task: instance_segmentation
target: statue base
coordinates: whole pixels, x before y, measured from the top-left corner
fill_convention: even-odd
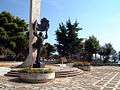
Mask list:
[[[41,61],[39,62],[35,62],[37,63],[33,64],[33,68],[44,68],[45,67],[45,63]]]

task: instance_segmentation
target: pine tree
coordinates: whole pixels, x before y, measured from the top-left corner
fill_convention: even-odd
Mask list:
[[[66,23],[66,25],[62,24],[64,23],[59,24],[59,28],[56,32],[56,36],[57,44],[56,45],[58,53],[62,56],[72,56],[70,55],[75,54],[79,52],[80,52],[81,47],[80,49],[81,38],[80,40],[78,37],[78,33],[81,29],[82,31],[82,28],[78,27],[78,24],[76,20],[74,24],[73,22],[73,25],[69,19]]]

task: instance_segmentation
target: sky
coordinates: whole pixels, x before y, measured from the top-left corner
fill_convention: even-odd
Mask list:
[[[77,20],[79,23],[79,27],[83,28],[84,29],[79,32],[79,37],[82,38],[88,38],[93,35],[98,39],[101,45],[103,45],[106,43],[111,43],[116,50],[119,51],[120,51],[120,42],[119,38],[120,34],[120,0],[42,0],[41,13],[41,18],[44,17],[46,17],[50,22],[50,27],[48,33],[49,36],[47,41],[51,43],[52,44],[56,43],[55,37],[55,32],[58,28],[59,27],[59,23],[63,22],[64,23],[70,18],[72,21],[73,22]],[[31,0],[0,0],[0,12],[4,11],[8,11],[12,13],[13,15],[21,17],[21,18],[26,20],[27,23],[29,20],[29,1]]]

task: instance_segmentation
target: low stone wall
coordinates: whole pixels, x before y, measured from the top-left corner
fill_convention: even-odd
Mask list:
[[[93,63],[90,65],[95,66],[120,66],[120,64],[116,63]]]
[[[90,62],[84,61],[82,62],[75,62],[73,65],[73,67],[77,67],[78,68],[85,71],[90,71],[91,70],[91,66]]]
[[[90,71],[91,70],[91,66],[86,66],[88,65],[84,66],[80,66],[76,67],[84,71]]]
[[[53,80],[55,77],[55,72],[53,73],[49,73],[45,74],[35,73],[31,74],[27,73],[20,73],[20,77],[19,77],[22,81],[27,82],[35,83],[40,82],[46,82],[50,80]]]

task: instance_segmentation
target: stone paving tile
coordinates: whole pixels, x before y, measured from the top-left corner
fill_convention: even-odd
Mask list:
[[[112,81],[114,80],[110,81],[109,83],[116,84],[119,82],[117,81]]]
[[[115,79],[111,80],[114,82],[118,82],[120,80],[113,80]]]
[[[113,88],[105,88],[107,87],[103,88],[103,90],[113,90]]]
[[[97,86],[101,86],[105,84],[105,82],[101,81],[96,84]]]
[[[108,81],[110,79],[103,79],[103,81]]]
[[[97,83],[99,84],[96,84],[96,86],[103,86],[105,84],[101,83]]]
[[[119,81],[119,78],[115,78],[112,80]]]
[[[110,87],[115,87],[115,84],[108,84],[105,86]]]
[[[120,90],[120,89],[116,89],[116,90]]]
[[[120,88],[120,85],[118,85],[118,88]]]

